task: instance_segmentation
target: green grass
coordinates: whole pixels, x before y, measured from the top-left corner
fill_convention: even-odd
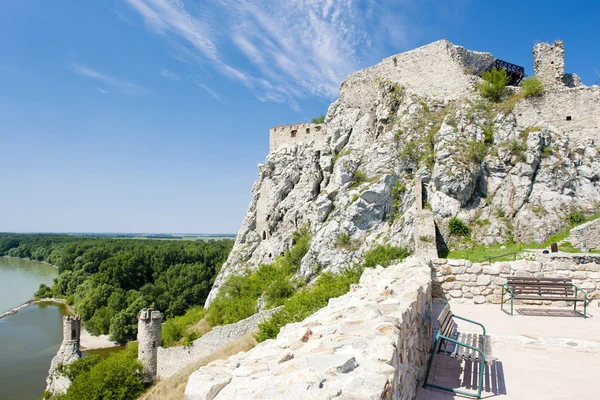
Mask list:
[[[453,259],[465,259],[474,262],[482,262],[492,258],[510,253],[522,253],[528,249],[545,248],[549,247],[551,243],[557,243],[569,237],[571,229],[583,223],[591,221],[600,218],[600,212],[588,216],[581,220],[579,216],[574,220],[583,222],[573,224],[547,239],[545,243],[512,243],[492,245],[475,244],[468,249],[452,250],[446,253],[438,254],[442,257]],[[571,243],[566,242],[558,246],[560,251],[573,253],[582,251],[573,247]],[[513,260],[514,254],[507,256],[494,259],[493,262]],[[600,251],[592,251],[592,253],[600,253]],[[517,258],[521,257],[517,254]]]
[[[210,305],[207,311],[207,322],[212,326],[234,323],[253,315],[256,311],[258,299],[262,297],[266,303],[266,308],[272,308],[280,305],[302,286],[303,282],[291,279],[299,268],[302,259],[309,249],[312,237],[309,226],[305,226],[293,234],[293,246],[283,256],[277,257],[273,263],[261,265],[255,272],[231,276],[221,287],[216,298]]]
[[[380,265],[387,267],[394,261],[406,258],[409,254],[407,250],[389,245],[375,247],[366,253],[362,264],[347,268],[338,274],[324,273],[309,287],[295,293],[283,303],[283,308],[274,314],[271,319],[260,324],[259,331],[255,337],[259,342],[276,337],[282,327],[289,323],[301,321],[327,305],[329,299],[338,297],[348,292],[351,284],[358,283],[361,275],[365,268],[370,268]]]
[[[201,306],[196,306],[187,310],[184,315],[168,319],[163,325],[162,329],[163,345],[165,347],[170,347],[179,343],[183,339],[185,339],[188,333],[188,329],[198,323],[205,315],[205,309]]]

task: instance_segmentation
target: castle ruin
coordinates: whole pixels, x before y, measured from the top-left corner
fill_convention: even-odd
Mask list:
[[[533,49],[534,65],[534,73],[542,82],[546,88],[560,86],[574,87],[581,86],[581,81],[576,74],[565,74],[564,48],[564,44],[561,40],[557,40],[551,45],[548,43],[539,43],[535,45]]]
[[[157,374],[157,356],[158,348],[161,344],[162,338],[162,314],[158,311],[150,309],[146,310],[141,310],[138,316],[138,332],[137,336],[138,344],[138,359],[144,367],[144,371],[148,382],[155,381]]]
[[[63,317],[63,340],[58,352],[52,360],[48,376],[46,380],[47,385],[46,390],[51,393],[56,394],[64,394],[72,382],[58,370],[60,365],[68,365],[81,358],[82,354],[80,348],[81,319],[78,315],[72,316],[68,315]]]
[[[294,143],[303,144],[313,141],[318,144],[324,144],[325,138],[325,124],[301,123],[300,124],[284,125],[271,128],[269,132],[270,144],[270,152],[274,151],[285,145]]]

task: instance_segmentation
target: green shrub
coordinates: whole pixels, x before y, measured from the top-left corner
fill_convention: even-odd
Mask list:
[[[524,79],[520,85],[522,88],[522,92],[525,97],[536,96],[540,95],[543,92],[544,88],[542,81],[536,76],[532,76]]]
[[[470,161],[477,164],[482,162],[486,156],[487,150],[486,144],[481,142],[475,141],[470,141],[468,144],[468,157]]]
[[[541,153],[541,157],[544,158],[550,157],[553,153],[553,151],[552,147],[548,146],[544,146]]]
[[[184,337],[188,329],[198,323],[205,315],[205,309],[201,306],[194,306],[186,311],[184,315],[167,319],[167,321],[163,324],[162,329],[163,347],[169,347],[175,345]]]
[[[493,127],[491,126],[487,126],[489,127],[484,128],[483,132],[484,134],[484,143],[487,144],[492,144],[493,142]]]
[[[52,288],[51,288],[45,284],[41,283],[39,287],[38,291],[35,292],[34,296],[36,299],[47,298],[52,297],[53,295]]]
[[[351,239],[350,235],[348,233],[341,231],[338,236],[336,240],[336,247],[350,251],[353,251],[357,250],[360,246],[360,241],[356,239]]]
[[[494,102],[500,102],[508,91],[507,85],[510,80],[507,72],[503,69],[498,69],[494,68],[493,70],[487,71],[482,74],[483,81],[479,82],[476,86],[483,97]]]
[[[352,180],[352,187],[354,187],[358,186],[363,183],[367,180],[365,172],[361,170],[356,170],[354,173]]]
[[[336,164],[338,160],[342,157],[350,154],[350,150],[346,149],[344,149],[335,155],[333,159],[333,164]]]
[[[298,270],[302,259],[309,250],[312,237],[309,225],[301,228],[292,235],[293,245],[283,256],[277,257],[273,263],[261,265],[256,271],[242,275],[230,276],[220,288],[217,296],[210,305],[207,311],[207,321],[212,326],[228,324],[237,322],[252,315],[256,312],[257,301],[263,295],[266,302],[266,307],[271,308],[281,304],[297,290],[296,284],[290,281],[292,277]]]
[[[311,123],[316,124],[321,124],[325,122],[325,114],[322,114],[317,117],[311,119]]]
[[[456,217],[452,217],[449,222],[449,225],[450,235],[454,236],[469,237],[471,232],[469,227],[461,220]]]
[[[259,342],[276,337],[282,327],[289,323],[301,321],[318,310],[326,306],[329,299],[340,296],[348,292],[350,285],[359,281],[362,269],[358,267],[350,268],[336,275],[329,273],[322,274],[310,287],[296,293],[289,299],[285,301],[282,309],[274,314],[270,320],[263,322],[259,325],[259,332],[254,336]]]
[[[394,185],[392,189],[392,213],[394,221],[399,215],[399,210],[402,205],[401,200],[402,195],[406,192],[407,188],[404,182],[400,180],[397,180]]]
[[[184,346],[188,346],[192,344],[199,336],[197,332],[193,331],[190,331],[186,333],[184,337],[183,344]]]
[[[385,267],[389,266],[394,260],[402,260],[410,254],[407,249],[386,244],[387,245],[381,245],[367,251],[364,255],[363,268],[373,268],[378,265]]]
[[[74,295],[71,295],[67,297],[65,301],[68,306],[70,306],[74,304]]]
[[[101,360],[86,361],[85,358],[75,362],[68,367],[71,371],[77,370],[75,378],[62,400],[134,400],[144,391],[143,374],[142,376],[143,367],[137,359],[137,346],[128,346],[127,350],[113,354],[106,358]]]
[[[572,212],[567,216],[570,225],[573,226],[578,225],[583,223],[587,220],[586,219],[585,215],[581,212]]]

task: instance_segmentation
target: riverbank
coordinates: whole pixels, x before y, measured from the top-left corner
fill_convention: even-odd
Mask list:
[[[111,341],[108,335],[94,336],[86,330],[82,329],[80,337],[80,344],[81,350],[92,350],[109,348],[114,347],[119,347],[118,343]],[[57,304],[63,306],[67,309],[68,314],[72,315],[76,313],[73,308],[67,304],[64,299],[54,298],[46,298],[42,299],[33,299],[0,315],[0,319],[13,315],[25,309],[30,306],[37,304]]]
[[[48,265],[58,269],[58,266],[57,266],[46,261],[44,261],[32,260],[31,258],[27,257],[22,257],[24,258],[18,257],[16,257],[5,255],[1,256],[0,257],[3,258],[14,259],[35,262]]]

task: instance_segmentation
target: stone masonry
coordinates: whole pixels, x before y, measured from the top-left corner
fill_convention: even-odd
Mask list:
[[[585,257],[575,257],[567,255],[555,256],[547,256],[538,256],[536,260],[519,260],[511,262],[481,263],[472,263],[468,260],[440,259],[433,259],[432,264],[433,296],[455,302],[477,304],[490,303],[499,304],[501,297],[501,286],[506,283],[506,278],[511,276],[532,277],[571,277],[574,283],[587,292],[589,302],[600,303],[600,255]],[[542,302],[530,301],[525,304],[542,304]],[[567,305],[562,302],[554,302],[556,306]],[[543,302],[548,305],[552,302]]]
[[[81,320],[79,316],[72,316],[68,315],[63,317],[63,340],[57,353],[52,360],[49,375],[46,380],[47,386],[46,391],[53,394],[65,394],[71,383],[69,379],[58,371],[60,364],[67,365],[81,358],[82,354],[80,348]]]
[[[190,375],[185,395],[188,400],[255,399],[284,399],[288,400],[331,399],[415,399],[418,385],[422,382],[432,341],[431,318],[431,283],[429,266],[423,261],[414,258],[387,268],[378,267],[364,272],[358,285],[353,285],[349,293],[329,301],[329,305],[299,323],[287,324],[281,331],[276,340],[267,340],[246,353],[240,353],[225,360],[214,361]]]
[[[157,378],[157,354],[158,348],[161,344],[162,340],[162,314],[158,311],[149,309],[140,311],[138,315],[138,332],[137,336],[138,342],[138,359],[144,367],[146,378],[149,382]]]
[[[600,250],[600,219],[597,219],[573,228],[570,232],[570,236],[567,240],[575,247],[585,252],[592,250]]]
[[[325,124],[299,123],[300,124],[285,125],[271,128],[269,132],[270,146],[270,152],[276,151],[283,146],[287,145],[313,142],[317,145],[324,145],[326,137],[325,132]]]

